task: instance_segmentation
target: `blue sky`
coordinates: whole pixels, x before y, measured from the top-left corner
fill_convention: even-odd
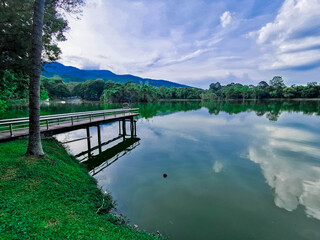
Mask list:
[[[210,0],[88,0],[80,20],[68,15],[70,29],[67,35],[68,41],[59,44],[63,53],[60,62],[64,64],[86,69],[103,69],[110,70],[118,74],[129,74],[156,79],[163,79],[198,87],[207,88],[210,83],[218,81],[224,84],[232,82],[238,82],[248,84],[256,84],[262,80],[268,81],[277,74],[283,77],[287,85],[296,84],[305,84],[312,81],[319,81],[320,68],[320,0],[228,0],[222,1]]]

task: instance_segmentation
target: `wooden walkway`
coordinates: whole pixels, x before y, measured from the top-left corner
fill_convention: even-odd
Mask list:
[[[78,112],[54,115],[40,116],[40,128],[41,134],[46,136],[74,130],[88,127],[89,126],[94,126],[110,122],[121,121],[123,122],[123,127],[125,132],[125,121],[130,119],[131,123],[131,132],[135,129],[133,118],[139,115],[137,112],[138,108],[129,108],[125,109],[102,110],[100,111]],[[19,138],[28,136],[29,132],[28,123],[29,125],[29,118],[16,118],[14,119],[6,119],[0,120],[0,142],[10,141]]]

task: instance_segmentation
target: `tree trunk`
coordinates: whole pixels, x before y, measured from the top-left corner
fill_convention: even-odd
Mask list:
[[[31,62],[32,60],[30,76],[29,99],[29,141],[27,153],[28,155],[37,156],[43,156],[44,154],[42,147],[41,141],[40,130],[40,84],[41,64],[42,42],[42,34],[43,26],[44,10],[45,0],[35,0],[34,7],[33,26],[32,39]]]

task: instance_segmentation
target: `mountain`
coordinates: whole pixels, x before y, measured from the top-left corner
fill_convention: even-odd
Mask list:
[[[56,75],[60,76],[65,82],[82,82],[88,80],[94,80],[99,78],[105,81],[111,80],[112,81],[122,83],[129,81],[140,84],[140,82],[144,83],[148,82],[150,86],[151,85],[158,87],[164,86],[169,87],[191,87],[186,85],[176,83],[164,80],[158,80],[142,78],[132,75],[118,75],[110,71],[106,70],[85,70],[79,69],[75,67],[70,66],[66,66],[62,64],[57,62],[49,63],[44,64],[43,69],[41,75],[48,78],[52,77]]]

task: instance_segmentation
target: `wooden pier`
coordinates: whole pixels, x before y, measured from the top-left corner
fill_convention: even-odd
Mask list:
[[[70,131],[83,128],[87,128],[87,129],[91,126],[95,126],[99,127],[101,123],[102,124],[106,123],[119,121],[119,131],[120,129],[125,136],[126,134],[126,121],[130,121],[130,132],[131,136],[136,135],[136,121],[134,121],[134,117],[139,115],[137,112],[139,108],[124,108],[120,109],[105,110],[82,112],[66,113],[62,114],[41,116],[40,119],[40,131],[42,135],[48,136],[56,134]],[[0,142],[10,141],[22,137],[26,137],[29,133],[29,118],[15,118],[13,119],[6,119],[0,120]]]

